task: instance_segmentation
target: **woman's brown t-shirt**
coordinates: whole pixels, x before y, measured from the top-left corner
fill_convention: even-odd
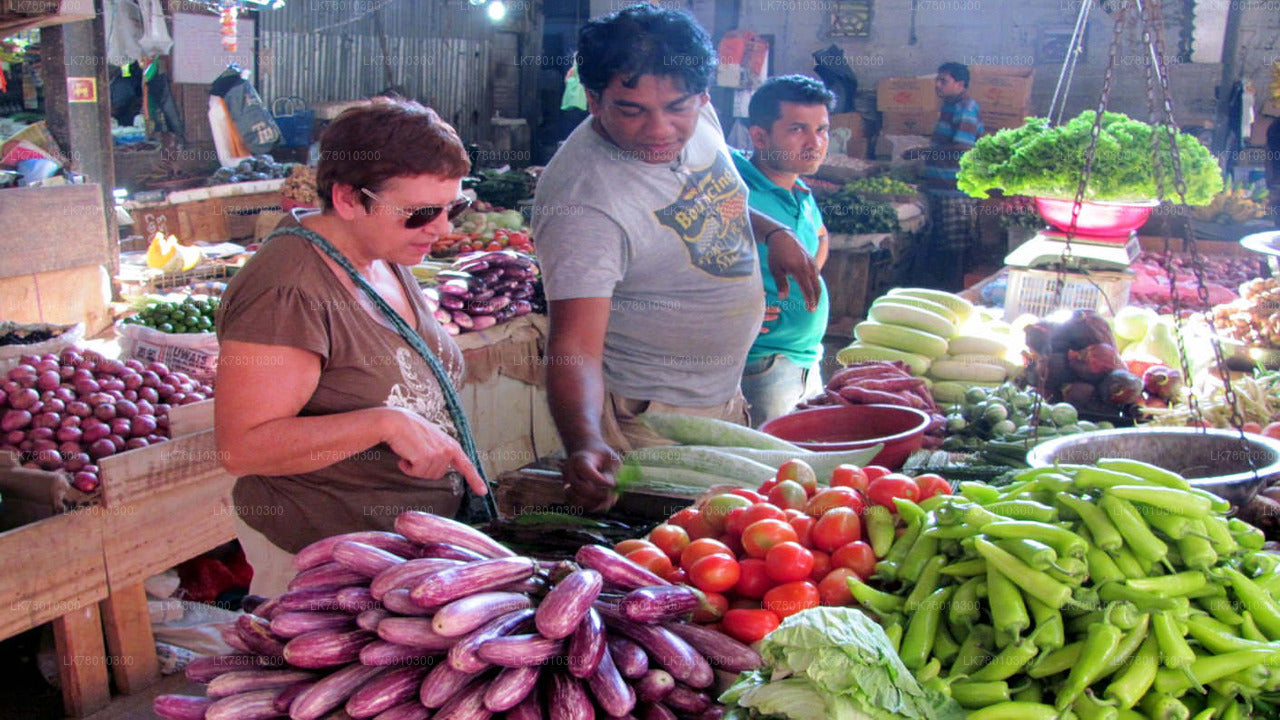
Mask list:
[[[319,384],[299,415],[326,415],[380,406],[407,408],[455,434],[440,387],[428,365],[399,335],[362,293],[354,298],[306,238],[290,233],[269,240],[231,281],[220,306],[216,324],[219,339],[300,348],[321,356]],[[460,504],[463,490],[460,479],[420,479],[402,474],[397,465],[400,458],[385,444],[380,444],[313,472],[286,476],[246,476],[238,478],[232,495],[238,515],[249,525],[292,554],[322,537],[359,530],[391,529],[395,516],[409,508],[453,518]],[[416,328],[442,362],[456,388],[463,377],[463,357],[457,345],[436,322],[408,268],[391,265],[405,287],[416,317]]]

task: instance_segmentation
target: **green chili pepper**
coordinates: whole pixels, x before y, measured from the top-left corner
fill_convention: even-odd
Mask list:
[[[1120,485],[1143,485],[1144,483],[1141,477],[1127,473],[1104,469],[1100,467],[1084,466],[1074,473],[1075,487],[1085,489],[1103,489]]]
[[[1052,578],[1057,581],[1073,587],[1081,585],[1088,577],[1088,566],[1085,561],[1077,558],[1068,557],[1059,559],[1057,563],[1046,572]]]
[[[1026,682],[1022,687],[1014,691],[1011,697],[1012,701],[1036,703],[1041,703],[1043,700],[1043,690],[1040,683],[1036,682]]]
[[[1150,619],[1150,614],[1142,614],[1139,618],[1137,625],[1126,633],[1124,638],[1108,661],[1099,677],[1103,678],[1108,677],[1122,668],[1126,663],[1139,649],[1149,635]]]
[[[1191,487],[1188,491],[1209,501],[1211,506],[1211,511],[1217,515],[1225,515],[1231,512],[1232,508],[1230,502],[1220,496],[1201,488]]]
[[[1184,565],[1192,569],[1205,570],[1217,563],[1219,556],[1207,536],[1206,523],[1202,520],[1193,522],[1190,531],[1184,536],[1178,540],[1177,546]]]
[[[940,555],[935,555],[927,560],[919,574],[915,585],[907,597],[904,605],[906,612],[912,613],[937,589],[940,578],[940,571],[946,563],[946,558]]]
[[[904,633],[903,626],[897,622],[893,622],[884,626],[885,632],[895,652],[899,652]]]
[[[1028,638],[1007,646],[986,665],[969,677],[976,681],[986,681],[1005,680],[1021,671],[1026,664],[1036,657],[1039,651],[1038,646]]]
[[[924,537],[932,537],[942,540],[963,540],[974,536],[982,532],[982,528],[966,524],[957,524],[953,525],[933,525],[926,528],[923,532]]]
[[[1010,519],[1052,523],[1058,521],[1058,510],[1052,507],[1026,498],[1018,500],[1006,500],[985,505],[986,509],[995,514]]]
[[[961,644],[956,657],[949,670],[949,676],[955,677],[968,675],[984,665],[990,658],[989,651],[994,644],[994,633],[991,627],[986,625],[977,625],[972,628],[969,634]]]
[[[1034,679],[1039,679],[1066,672],[1078,664],[1084,648],[1084,641],[1077,641],[1041,656],[1027,670],[1028,676]]]
[[[1132,663],[1112,680],[1103,693],[1105,698],[1115,701],[1120,708],[1128,709],[1134,707],[1147,692],[1155,681],[1160,661],[1159,650],[1156,637],[1148,634],[1141,644]]]
[[[1021,589],[1038,598],[1054,608],[1061,608],[1071,597],[1071,588],[1028,566],[1017,558],[993,544],[979,537],[975,539],[975,549],[987,560],[989,567],[993,567],[1015,584]],[[988,584],[990,589],[992,585],[989,577]]]
[[[1090,548],[1086,556],[1089,577],[1094,584],[1100,585],[1107,582],[1123,581],[1126,577],[1117,566],[1115,561],[1094,543]]]
[[[1086,688],[1096,680],[1123,637],[1122,631],[1113,625],[1104,622],[1092,624],[1089,628],[1079,660],[1072,668],[1066,680],[1056,696],[1055,705],[1059,710],[1067,710]]]
[[[995,542],[996,546],[1017,558],[1033,569],[1045,571],[1054,566],[1058,560],[1057,553],[1049,546],[1033,540],[1023,539],[1002,539]]]
[[[1108,552],[1112,552],[1119,549],[1123,542],[1122,537],[1109,516],[1100,508],[1088,500],[1064,492],[1055,497],[1055,501],[1075,512],[1088,529],[1091,536],[1093,544]]]
[[[1231,518],[1228,522],[1229,530],[1240,546],[1250,550],[1261,550],[1265,543],[1266,539],[1262,531],[1238,518]]]
[[[1055,525],[1026,521],[1001,520],[982,527],[984,533],[994,538],[1007,539],[1031,539],[1049,545],[1062,557],[1069,556],[1083,558],[1088,550],[1087,543],[1075,532]]]
[[[1208,581],[1203,572],[1191,570],[1171,575],[1143,578],[1131,578],[1126,581],[1126,585],[1135,589],[1167,596],[1181,596],[1188,595],[1201,589],[1207,585]]]
[[[980,528],[992,523],[1008,521],[1010,519],[989,511],[987,508],[977,505],[971,505],[964,510],[961,519],[962,523]]]
[[[1207,684],[1257,665],[1267,665],[1274,666],[1280,663],[1280,649],[1273,647],[1264,647],[1221,654],[1199,657],[1186,668],[1186,672],[1170,670],[1159,671],[1156,680],[1156,689],[1163,693],[1180,694],[1193,686],[1193,679],[1201,684]]]
[[[916,524],[907,524],[903,533],[894,541],[889,551],[882,561],[876,565],[876,574],[889,580],[893,580],[898,578],[901,563],[918,539],[922,531],[921,526]]]
[[[1274,597],[1280,595],[1280,572],[1275,573],[1255,580],[1256,584]]]
[[[1263,648],[1268,647],[1263,643],[1246,639],[1237,634],[1233,627],[1205,615],[1196,614],[1187,619],[1188,634],[1207,650],[1216,654],[1223,654],[1237,651]]]
[[[1082,616],[1074,618],[1069,622],[1067,627],[1076,636],[1087,632],[1089,625],[1098,622],[1109,622],[1124,631],[1129,631],[1137,628],[1146,614],[1140,612],[1133,603],[1125,601],[1108,603],[1104,609],[1094,611]]]
[[[950,501],[951,495],[936,494],[918,503],[919,507],[927,513],[932,513],[945,504]]]
[[[1056,493],[1068,491],[1074,488],[1075,482],[1070,476],[1061,472],[1057,472],[1055,468],[1041,468],[1045,471],[1033,480],[1037,488],[1045,491]]]
[[[949,504],[945,504],[936,509],[934,513],[936,521],[939,525],[950,526],[961,524],[967,511],[971,508],[979,506],[969,502],[954,501]]]
[[[939,622],[937,632],[933,647],[933,656],[942,663],[949,665],[951,664],[959,650],[959,645],[947,628],[947,624]],[[950,604],[947,604],[949,608],[954,602],[954,595]]]
[[[989,706],[970,712],[967,716],[967,720],[1062,720],[1063,716],[1053,706],[1037,703],[1011,701]]]
[[[1105,602],[1112,602],[1127,601],[1133,603],[1142,612],[1172,612],[1179,606],[1173,599],[1160,596],[1150,592],[1136,589],[1120,583],[1106,583],[1098,588],[1099,598]]]
[[[938,553],[938,539],[930,537],[922,536],[917,539],[915,544],[899,564],[898,569],[898,578],[904,581],[910,581],[915,578],[919,578],[926,565]]]
[[[916,680],[923,684],[938,678],[941,671],[941,661],[936,657],[932,657],[921,669],[916,672]]]
[[[924,524],[927,514],[922,508],[910,499],[904,498],[897,497],[893,498],[899,517],[906,523]]]
[[[954,585],[934,591],[910,618],[899,653],[904,665],[910,670],[918,670],[923,667],[930,655],[943,609],[948,599],[955,590]]]
[[[1267,642],[1268,638],[1263,634],[1257,626],[1250,611],[1245,609],[1241,614],[1242,618],[1240,629],[1241,636],[1247,640],[1261,642]]]
[[[1168,512],[1196,519],[1205,517],[1210,513],[1213,505],[1207,498],[1184,490],[1136,485],[1120,485],[1107,488],[1104,493],[1130,501],[1139,503]]]
[[[1146,716],[1140,713],[1130,709],[1118,709],[1118,720],[1147,720]]]
[[[1125,547],[1112,554],[1118,569],[1128,578],[1135,578],[1146,577],[1148,573],[1146,569],[1143,565],[1127,547]]]
[[[1195,526],[1195,522],[1201,519],[1171,513],[1155,508],[1151,508],[1143,514],[1149,525],[1171,539],[1180,540],[1188,535]]]
[[[1215,711],[1210,708],[1206,708],[1199,713],[1193,716],[1191,720],[1210,720],[1215,716]]]
[[[1116,525],[1127,545],[1139,560],[1148,563],[1158,562],[1166,557],[1169,548],[1152,533],[1146,522],[1132,504],[1126,500],[1108,493],[1104,494],[1099,504]]]
[[[1101,702],[1090,693],[1086,692],[1076,699],[1071,708],[1081,720],[1118,720],[1119,714],[1118,709],[1108,703]]]
[[[1060,611],[1049,606],[1033,596],[1026,596],[1025,601],[1035,623],[1035,628],[1030,637],[1042,651],[1051,651],[1061,647],[1065,644],[1065,624]]]
[[[981,558],[971,558],[946,565],[940,570],[941,574],[953,577],[969,577],[985,575],[986,569],[986,562]]]
[[[965,709],[977,709],[1011,700],[1010,691],[1007,683],[1003,681],[977,682],[969,680],[958,680],[950,684],[951,697]]]
[[[1163,662],[1167,667],[1176,669],[1190,665],[1196,658],[1195,654],[1187,643],[1183,633],[1178,630],[1174,619],[1170,614],[1159,613],[1152,616],[1152,624],[1158,643]]]
[[[1274,552],[1252,552],[1245,556],[1241,566],[1244,572],[1255,579],[1265,575],[1273,575],[1280,566],[1280,556]]]
[[[1259,629],[1271,640],[1280,639],[1280,607],[1268,593],[1260,588],[1249,578],[1237,570],[1228,566],[1222,566],[1217,571],[1228,579],[1236,596],[1252,616]]]
[[[1072,589],[1072,599],[1063,610],[1070,616],[1075,617],[1102,608],[1102,603],[1097,589],[1090,585],[1082,585]]]
[[[988,566],[987,586],[992,623],[996,631],[997,643],[1003,646],[1011,638],[1015,638],[1030,626],[1030,620],[1020,591],[1011,579],[992,564]]]
[[[905,602],[903,598],[895,595],[874,589],[864,583],[854,575],[850,575],[846,580],[851,593],[859,604],[869,609],[874,613],[881,616],[901,612],[905,609]]]
[[[1239,544],[1230,530],[1228,521],[1224,518],[1212,515],[1209,518],[1204,518],[1206,533],[1216,552],[1220,555],[1230,555],[1239,549]]]
[[[885,558],[893,544],[895,530],[893,517],[888,508],[878,505],[869,505],[864,512],[863,519],[874,555],[878,558]]]
[[[979,583],[984,583],[985,571],[983,578],[971,577],[960,584],[948,607],[948,622],[953,627],[964,627],[973,625],[980,615],[981,608],[977,592]]]
[[[1233,603],[1224,596],[1212,596],[1198,599],[1197,603],[1219,621],[1231,627],[1239,627],[1243,622],[1243,618],[1235,609]]]
[[[1183,490],[1188,490],[1191,486],[1181,475],[1161,467],[1140,461],[1129,459],[1106,458],[1097,460],[1096,465],[1102,468],[1135,476],[1155,485]]]
[[[960,495],[974,502],[985,505],[996,502],[1002,497],[1002,491],[988,484],[968,481],[959,483],[958,490]]]
[[[1165,693],[1155,692],[1148,692],[1139,702],[1139,707],[1150,720],[1189,720],[1191,714],[1188,708],[1174,696]]]

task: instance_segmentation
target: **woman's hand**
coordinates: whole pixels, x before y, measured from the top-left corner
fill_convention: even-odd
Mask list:
[[[488,493],[487,485],[458,442],[440,427],[415,413],[401,408],[381,408],[387,419],[387,430],[384,434],[384,440],[401,459],[399,465],[401,471],[410,476],[424,478],[441,478],[452,469],[463,475],[473,492],[479,496]]]
[[[603,442],[589,445],[571,453],[564,464],[563,473],[568,500],[590,512],[606,512],[617,500],[616,485],[612,475],[622,466],[619,456]]]

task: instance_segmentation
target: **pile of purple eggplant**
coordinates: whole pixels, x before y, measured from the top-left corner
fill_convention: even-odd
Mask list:
[[[520,718],[583,720],[597,717],[661,719],[722,717],[724,710],[714,699],[717,669],[732,674],[759,667],[762,658],[750,648],[714,630],[685,621],[702,600],[694,589],[669,583],[606,547],[584,546],[572,562],[546,562],[519,556],[469,525],[412,510],[397,517],[394,532],[360,532],[326,538],[300,551],[294,561],[299,570],[285,594],[266,601],[221,631],[236,653],[199,658],[186,666],[187,679],[207,684],[205,696],[161,695],[153,701],[154,713],[167,720],[231,720],[371,718],[378,720]]]
[[[440,271],[436,276],[438,284],[425,290],[428,304],[443,327],[452,335],[488,328],[507,320],[541,310],[542,299],[538,267],[533,257],[509,250],[466,254],[459,257],[449,269]]]

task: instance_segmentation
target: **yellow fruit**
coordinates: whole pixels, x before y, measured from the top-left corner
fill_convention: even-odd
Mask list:
[[[164,268],[173,261],[179,246],[176,236],[172,235],[166,236],[158,231],[153,237],[146,252],[146,260],[149,267],[156,269]]]

